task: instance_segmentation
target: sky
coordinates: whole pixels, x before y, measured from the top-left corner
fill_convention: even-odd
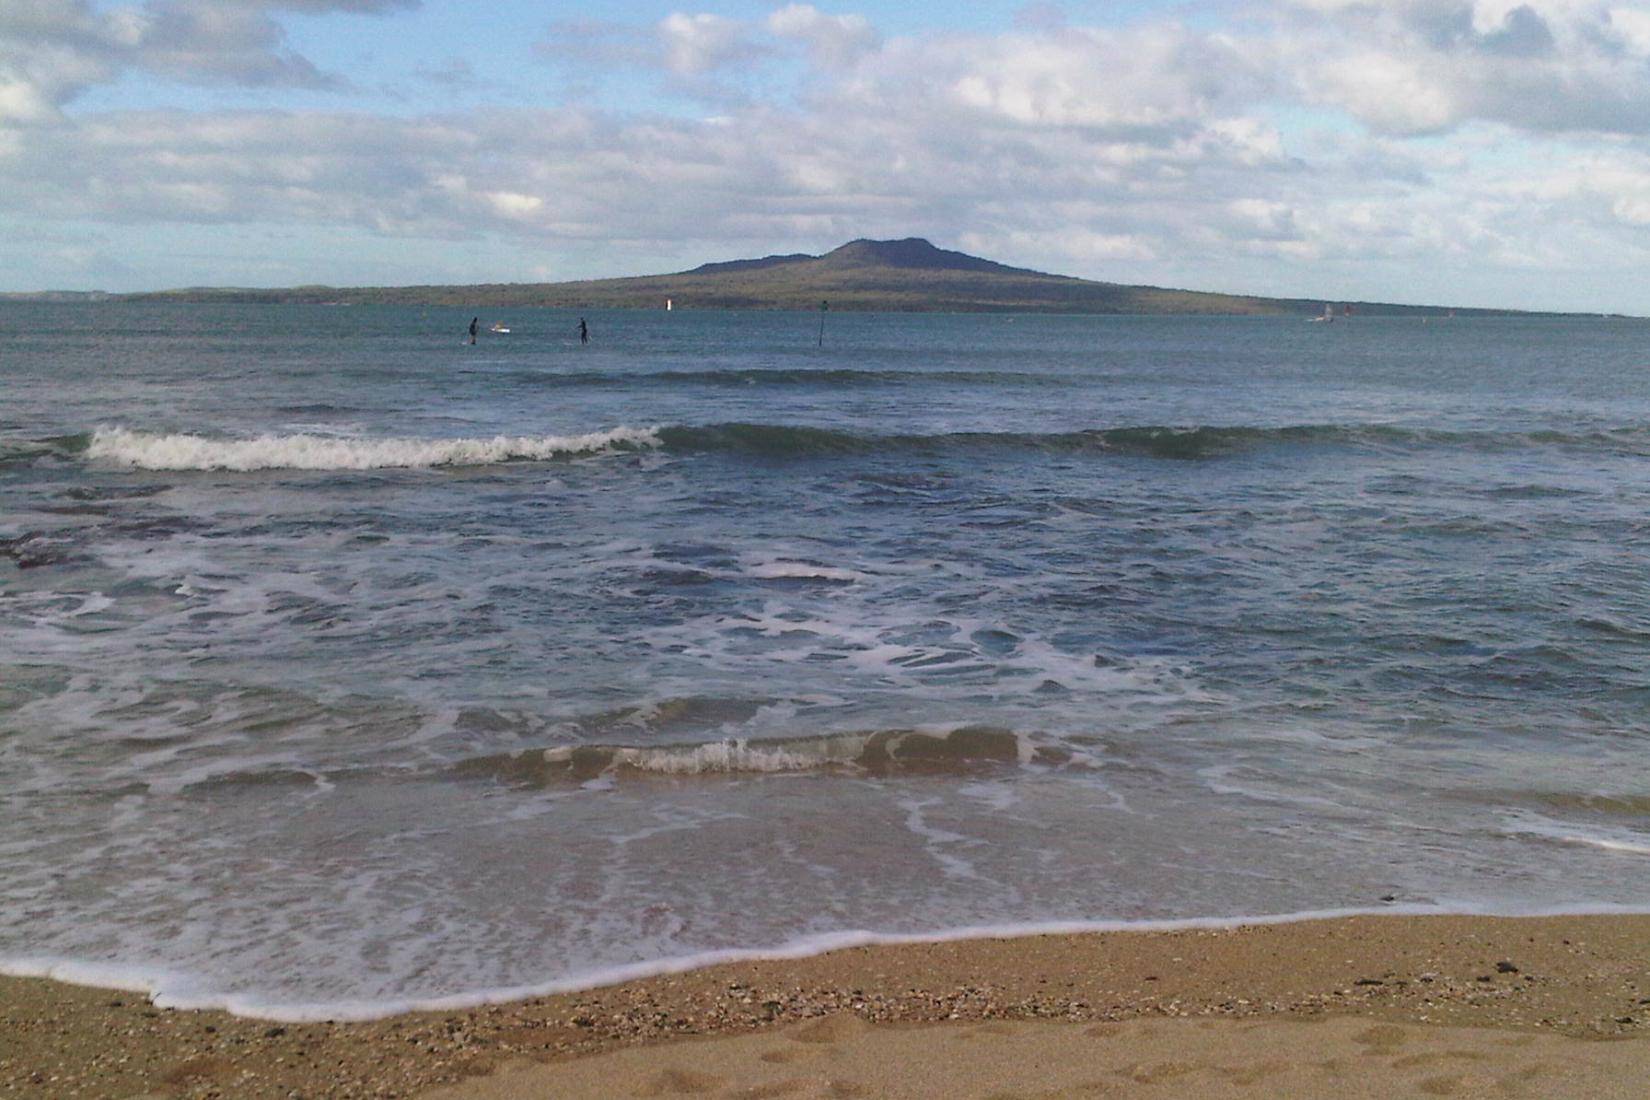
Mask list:
[[[1650,314],[1650,0],[844,0],[843,4],[747,0],[575,4],[554,0],[0,0],[0,291],[556,281],[677,271],[708,261],[829,249],[855,238],[917,237],[1016,266],[1110,281],[1293,297]]]

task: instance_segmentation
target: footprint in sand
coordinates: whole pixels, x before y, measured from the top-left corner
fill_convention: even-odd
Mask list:
[[[836,1044],[852,1040],[871,1030],[871,1025],[850,1013],[837,1013],[796,1027],[785,1032],[785,1037],[797,1042],[819,1044]]]
[[[1153,1085],[1198,1072],[1205,1067],[1185,1062],[1166,1061],[1153,1063],[1139,1063],[1115,1070],[1116,1074],[1142,1085]]]
[[[737,1093],[739,1100],[780,1100],[785,1097],[792,1096],[809,1088],[809,1081],[803,1078],[786,1078],[774,1082],[749,1087]]]
[[[648,1097],[657,1097],[711,1093],[723,1087],[728,1082],[725,1078],[692,1070],[672,1068],[665,1070],[650,1080],[640,1095]]]
[[[1281,1060],[1264,1060],[1259,1062],[1237,1065],[1215,1067],[1216,1072],[1226,1077],[1235,1085],[1247,1087],[1255,1085],[1269,1078],[1287,1073],[1295,1068],[1293,1063]]]
[[[1469,1051],[1439,1051],[1412,1055],[1396,1059],[1391,1064],[1393,1068],[1403,1070],[1434,1066],[1453,1061],[1478,1062],[1486,1060],[1487,1056],[1481,1053]]]
[[[954,1037],[960,1041],[969,1041],[984,1037],[1013,1037],[1018,1033],[1012,1026],[1001,1023],[985,1023],[960,1032]]]
[[[1352,1037],[1355,1042],[1370,1048],[1369,1053],[1374,1054],[1390,1053],[1408,1040],[1408,1034],[1403,1028],[1393,1025],[1377,1025],[1360,1032]]]
[[[786,1048],[778,1048],[766,1051],[759,1055],[759,1059],[766,1063],[780,1065],[789,1064],[817,1057],[818,1051],[793,1046]]]
[[[870,1025],[851,1014],[837,1014],[799,1025],[782,1033],[790,1043],[785,1046],[771,1048],[758,1055],[760,1060],[769,1064],[784,1065],[839,1055],[838,1046],[870,1030]]]

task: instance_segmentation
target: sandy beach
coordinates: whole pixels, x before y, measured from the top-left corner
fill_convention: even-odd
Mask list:
[[[50,1097],[303,1097],[560,1098],[694,1095],[722,1097],[1435,1096],[1636,1097],[1650,1093],[1650,917],[1616,915],[1513,919],[1393,915],[1215,929],[1052,936],[848,949],[808,959],[731,964],[578,993],[456,1012],[411,1014],[373,1022],[293,1024],[156,1008],[140,995],[21,979],[0,979],[0,1089],[4,1095]]]

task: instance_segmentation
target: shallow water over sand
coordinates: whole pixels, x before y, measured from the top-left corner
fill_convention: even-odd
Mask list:
[[[1506,911],[1650,902],[1650,581],[1650,416],[1645,325],[1580,319],[1298,321],[835,315],[820,350],[813,315],[659,313],[594,315],[589,349],[563,313],[511,315],[512,334],[461,345],[465,318],[436,309],[0,305],[0,772],[0,957],[25,970],[63,962],[156,983],[181,1000],[358,1009],[591,977],[706,952],[820,942],[837,935],[1416,905]]]

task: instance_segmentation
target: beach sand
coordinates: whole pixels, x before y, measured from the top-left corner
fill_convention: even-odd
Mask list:
[[[278,1024],[215,1013],[156,1009],[140,996],[24,979],[0,979],[0,1095],[56,1097],[478,1097],[1025,1097],[1650,1097],[1650,915],[1501,918],[1390,915],[1164,932],[1120,932],[846,949],[809,959],[729,964],[584,992],[455,1012],[411,1014],[369,1023]]]

